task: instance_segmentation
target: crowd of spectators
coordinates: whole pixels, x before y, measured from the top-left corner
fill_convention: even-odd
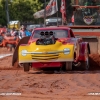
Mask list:
[[[13,27],[12,29],[8,29],[4,27],[2,29],[1,27],[0,34],[1,37],[3,33],[5,36],[13,37],[16,36],[14,37],[19,37],[19,39],[21,39],[26,36],[31,36],[32,31],[31,30],[27,30],[27,29],[23,24],[19,30],[17,30],[17,29]],[[4,29],[5,29],[5,30],[4,31]]]
[[[6,44],[10,45],[9,46],[13,46],[17,45],[18,41],[24,37],[29,36],[31,36],[32,32],[32,30],[28,30],[23,24],[19,30],[17,30],[14,26],[12,29],[8,29],[5,27],[0,27],[0,47],[7,47],[8,49],[8,51],[12,51],[10,47],[9,49],[8,47]]]

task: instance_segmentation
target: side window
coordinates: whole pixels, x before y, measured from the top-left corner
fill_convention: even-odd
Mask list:
[[[35,30],[33,34],[33,38],[40,38],[40,31],[39,30]]]
[[[72,30],[70,28],[70,35],[71,37],[75,37]]]
[[[65,38],[66,37],[67,39],[68,35],[68,31],[64,30],[56,30],[55,33],[56,33],[55,36],[57,38]]]

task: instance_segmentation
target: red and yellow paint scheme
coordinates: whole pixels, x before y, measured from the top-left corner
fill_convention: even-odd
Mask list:
[[[38,28],[34,29],[34,31],[27,44],[22,44],[19,46],[18,53],[18,57],[19,64],[23,64],[24,68],[24,71],[29,71],[29,67],[41,68],[56,67],[63,67],[67,70],[72,70],[73,67],[83,67],[83,69],[88,69],[89,67],[89,58],[88,56],[90,52],[89,43],[87,42],[83,42],[82,38],[78,37],[75,37],[71,28],[64,26],[60,26],[58,27],[46,27]]]

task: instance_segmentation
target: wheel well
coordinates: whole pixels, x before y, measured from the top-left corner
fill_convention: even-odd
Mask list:
[[[18,50],[20,45],[23,44],[27,44],[30,38],[31,37],[25,37],[21,39],[15,49],[13,54],[12,61],[12,66],[14,66],[14,64],[17,60],[18,62]]]

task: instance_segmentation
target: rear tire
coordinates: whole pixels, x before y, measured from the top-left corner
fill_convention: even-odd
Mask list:
[[[30,70],[30,66],[29,63],[25,63],[23,64],[24,70],[24,72],[28,72]]]
[[[65,66],[66,71],[71,71],[72,69],[72,62],[67,62],[66,61]]]
[[[89,68],[89,64],[88,66],[86,60],[85,62],[81,62],[82,66],[82,70],[88,70]]]
[[[86,61],[81,62],[81,66],[82,70],[88,70],[89,68],[89,53],[87,49],[86,60]]]

